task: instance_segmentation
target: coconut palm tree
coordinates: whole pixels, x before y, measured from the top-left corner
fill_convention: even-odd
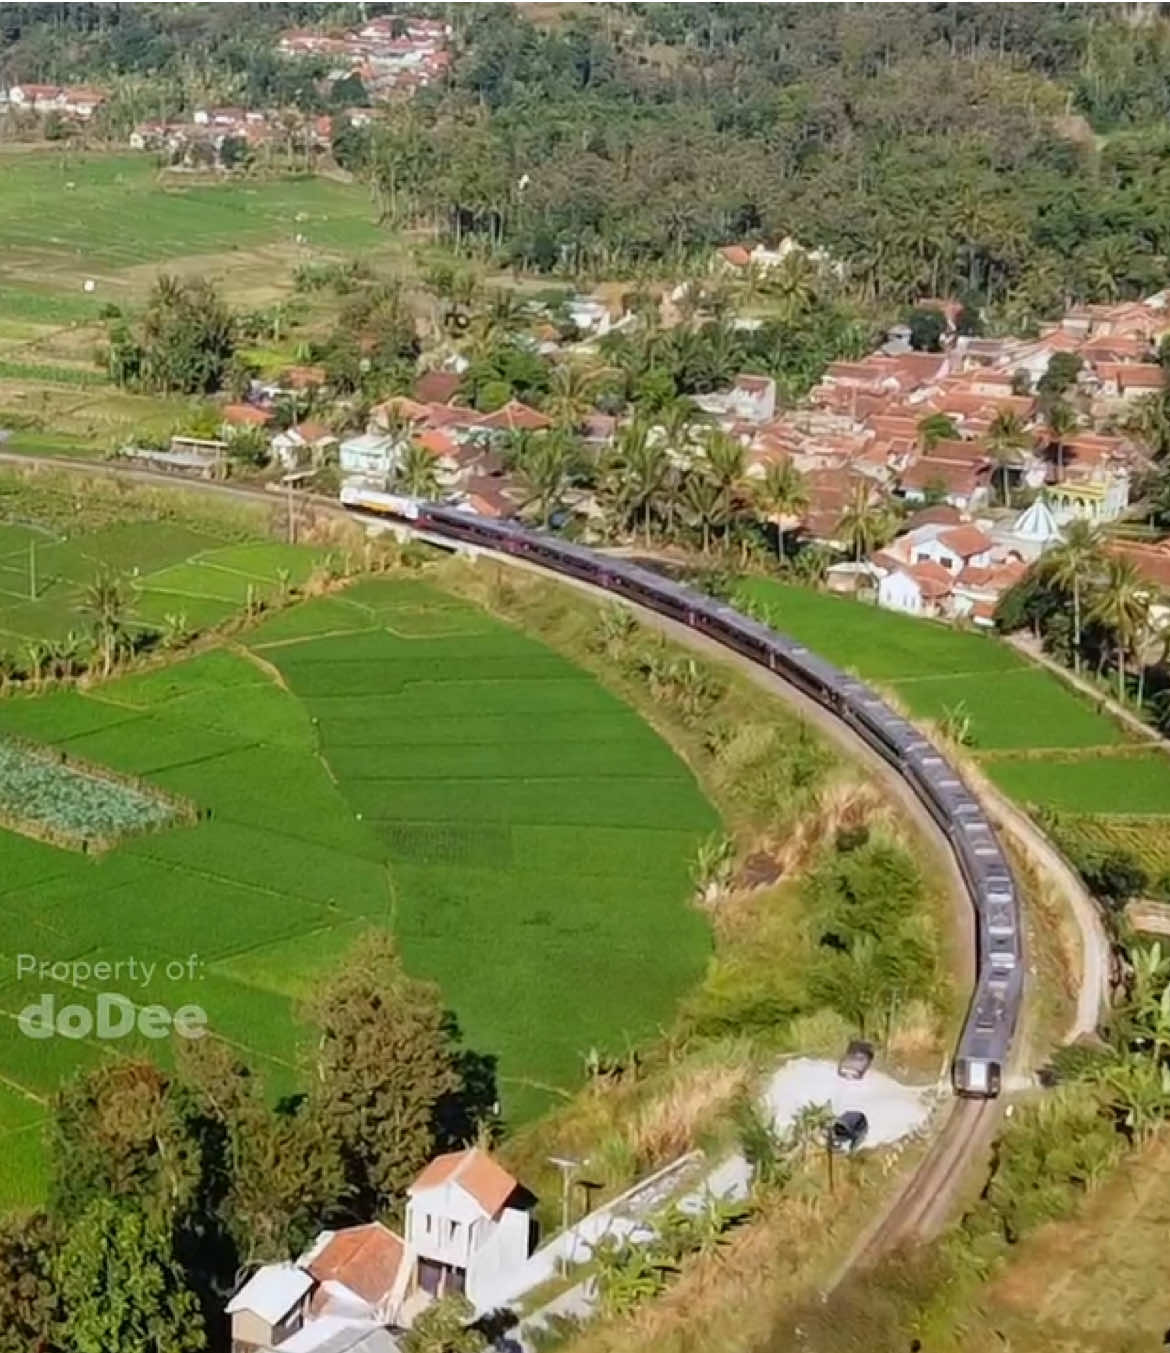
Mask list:
[[[519,477],[527,495],[522,506],[535,506],[543,529],[548,529],[553,512],[569,483],[575,466],[575,448],[566,437],[550,432],[533,440],[518,466]]]
[[[731,525],[734,512],[734,494],[742,483],[746,467],[745,449],[738,440],[720,429],[710,429],[704,439],[703,454],[708,474],[718,487],[723,523],[725,548],[730,540]]]
[[[1170,452],[1170,407],[1163,392],[1159,391],[1141,397],[1134,405],[1125,423],[1126,430],[1133,432],[1145,445],[1156,459],[1164,459]]]
[[[397,486],[411,497],[432,501],[438,496],[440,489],[438,472],[434,455],[412,439],[404,447],[395,478]]]
[[[883,504],[874,500],[872,486],[869,481],[859,480],[854,486],[850,499],[839,520],[838,529],[856,563],[884,543],[888,533],[889,525],[888,515]]]
[[[108,676],[112,670],[119,646],[125,638],[127,622],[132,612],[120,578],[104,566],[84,591],[78,610],[89,620],[94,643],[101,655],[103,675]]]
[[[985,443],[996,469],[1000,475],[1000,490],[1002,500],[1005,506],[1009,503],[1009,469],[1018,462],[1019,453],[1031,445],[1032,439],[1019,416],[1010,410],[1002,409],[995,415],[989,428]]]
[[[719,485],[706,470],[697,468],[688,473],[683,479],[681,496],[684,510],[688,512],[694,525],[698,527],[701,534],[702,551],[705,556],[710,552],[711,529],[719,511],[721,492]]]
[[[1088,585],[1100,570],[1102,558],[1099,532],[1085,520],[1077,519],[1070,523],[1065,532],[1062,544],[1048,555],[1044,562],[1044,570],[1055,583],[1072,594],[1073,604],[1073,670],[1079,673],[1081,664],[1082,618],[1082,602]]]
[[[593,408],[593,399],[601,373],[571,362],[564,362],[553,368],[549,384],[549,393],[544,402],[545,411],[557,423],[573,429],[578,428]]]
[[[780,563],[784,563],[784,517],[797,515],[807,509],[810,500],[806,480],[789,457],[768,466],[763,480],[756,492],[756,501],[776,527],[777,558]]]
[[[1098,595],[1090,610],[1090,618],[1098,622],[1111,632],[1114,638],[1118,677],[1118,699],[1125,704],[1126,654],[1135,652],[1140,663],[1140,647],[1149,620],[1150,604],[1147,585],[1132,562],[1113,555],[1108,559]]]
[[[660,503],[670,477],[670,458],[665,442],[650,438],[648,425],[643,420],[637,420],[623,432],[617,449],[616,470],[620,484],[619,494],[628,514],[641,517],[645,543],[649,547],[653,512]]]
[[[1057,465],[1057,482],[1062,482],[1064,473],[1064,455],[1065,445],[1070,435],[1078,426],[1077,416],[1071,406],[1062,400],[1055,400],[1045,412],[1045,423],[1050,443],[1055,448]]]

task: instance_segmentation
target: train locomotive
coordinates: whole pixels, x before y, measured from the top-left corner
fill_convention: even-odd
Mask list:
[[[720,601],[642,567],[533,530],[517,522],[488,519],[459,509],[351,485],[342,487],[341,502],[355,512],[388,518],[439,538],[504,553],[607,590],[698,631],[771,670],[837,716],[899,772],[936,821],[952,848],[976,918],[978,966],[974,993],[952,1063],[952,1081],[958,1094],[987,1099],[999,1094],[1022,1002],[1023,958],[1018,890],[1010,865],[983,808],[946,757],[908,721],[891,709],[871,688],[786,635]]]

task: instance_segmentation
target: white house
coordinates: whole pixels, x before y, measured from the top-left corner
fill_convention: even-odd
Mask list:
[[[256,1271],[227,1304],[226,1310],[231,1320],[232,1348],[238,1353],[253,1349],[268,1350],[281,1344],[303,1327],[315,1282],[309,1274],[291,1262],[264,1265]]]
[[[409,1187],[405,1219],[406,1242],[417,1259],[416,1280],[419,1287],[433,1297],[454,1291],[464,1293],[473,1304],[507,1273],[525,1263],[532,1250],[531,1197],[508,1172],[477,1147],[437,1156]]]
[[[295,469],[307,464],[317,465],[323,462],[330,450],[338,444],[338,439],[323,424],[307,421],[278,432],[271,438],[270,447],[273,456],[284,469]]]
[[[919,616],[934,616],[939,614],[953,590],[952,579],[945,569],[933,562],[897,565],[880,580],[878,587],[878,604],[885,608]]]
[[[955,577],[967,567],[984,568],[991,564],[993,542],[989,536],[971,523],[953,526],[930,524],[910,532],[899,540],[889,552],[905,558],[907,562],[914,564],[932,563],[939,565],[950,577]]]
[[[386,484],[397,471],[401,457],[400,444],[390,437],[377,433],[368,432],[344,439],[339,446],[339,461],[342,474],[361,478],[374,483]]]
[[[608,333],[611,327],[611,317],[608,307],[602,302],[591,297],[574,297],[567,305],[569,319],[579,331],[599,337]]]

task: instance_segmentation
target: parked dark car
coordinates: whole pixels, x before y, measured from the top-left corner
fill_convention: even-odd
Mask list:
[[[845,1153],[854,1151],[866,1138],[868,1131],[868,1121],[864,1113],[857,1111],[846,1111],[835,1119],[829,1131],[829,1145],[833,1151]]]
[[[874,1049],[871,1043],[861,1040],[851,1040],[844,1055],[838,1064],[838,1074],[847,1079],[858,1080],[865,1076],[874,1058]]]

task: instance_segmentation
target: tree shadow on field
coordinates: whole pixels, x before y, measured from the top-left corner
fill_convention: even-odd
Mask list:
[[[441,1150],[456,1149],[476,1141],[484,1134],[494,1142],[501,1130],[497,1073],[498,1058],[495,1054],[479,1052],[468,1048],[459,1048],[454,1057],[455,1069],[460,1081],[459,1086],[436,1103],[434,1111],[434,1128],[437,1148]],[[454,1044],[462,1042],[462,1033],[455,1013],[448,1009],[444,1014],[445,1029]]]

